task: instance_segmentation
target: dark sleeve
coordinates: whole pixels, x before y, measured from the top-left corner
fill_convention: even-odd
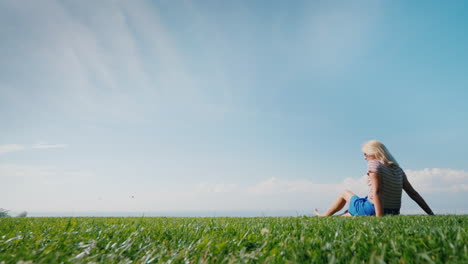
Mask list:
[[[403,169],[400,168],[402,176],[402,178],[403,180],[407,179],[407,176]]]

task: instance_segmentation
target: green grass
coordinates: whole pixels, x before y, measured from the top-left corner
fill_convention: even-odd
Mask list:
[[[36,263],[223,263],[420,263],[468,263],[467,240],[467,229],[468,216],[391,216],[382,218],[368,217],[354,217],[350,218],[334,217],[323,218],[313,217],[291,217],[225,218],[76,218],[0,218],[0,263],[15,263],[22,261]]]

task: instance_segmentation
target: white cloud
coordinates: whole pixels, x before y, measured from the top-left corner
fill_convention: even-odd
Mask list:
[[[3,154],[11,152],[23,151],[31,149],[48,149],[61,148],[65,148],[69,145],[63,144],[49,144],[46,142],[41,142],[31,145],[12,144],[0,145],[0,154]]]
[[[201,183],[195,185],[196,192],[203,193],[227,193],[237,191],[239,186],[236,184],[216,183]]]
[[[468,172],[461,170],[457,170],[446,168],[427,168],[422,170],[406,170],[407,177],[410,182],[417,190],[421,190],[421,192],[433,193],[448,192],[463,192],[468,191]]]
[[[252,186],[246,188],[246,192],[261,195],[269,194],[288,193],[316,193],[319,191],[328,192],[332,191],[335,192],[341,186],[334,184],[320,184],[307,180],[295,180],[279,179],[274,177],[258,183]]]
[[[32,149],[44,149],[61,148],[65,148],[68,146],[65,144],[49,144],[46,142],[40,142],[31,146]]]
[[[24,41],[12,39],[24,42],[11,47],[14,61],[25,56],[30,63],[24,67],[13,68],[12,70],[44,73],[39,76],[28,74],[29,82],[44,92],[48,104],[74,116],[87,118],[102,117],[110,117],[114,119],[124,119],[135,116],[134,111],[142,106],[137,97],[129,95],[146,91],[145,97],[139,98],[155,101],[160,99],[154,97],[157,84],[151,81],[143,60],[145,56],[140,53],[137,44],[137,37],[133,32],[133,28],[146,28],[145,35],[154,32],[152,25],[137,24],[130,18],[138,16],[158,16],[147,11],[139,14],[130,7],[143,5],[142,9],[150,9],[145,3],[140,1],[128,4],[124,1],[98,2],[92,4],[74,1],[44,1],[40,3],[29,1],[27,5],[19,4],[12,1],[4,8],[16,18],[12,23],[13,27],[19,27],[26,37]],[[12,88],[23,89],[14,83]],[[165,54],[169,54],[169,50],[159,50]],[[158,41],[164,41],[164,36],[159,36]],[[153,72],[153,75],[162,76],[166,75]],[[156,48],[150,43],[151,48]],[[157,57],[154,62],[159,62]],[[21,71],[18,75],[25,74]]]
[[[0,154],[2,154],[12,152],[25,150],[26,148],[25,146],[16,144],[8,144],[6,145],[0,145]]]

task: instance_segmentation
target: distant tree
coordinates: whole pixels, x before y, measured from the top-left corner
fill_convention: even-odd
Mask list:
[[[9,211],[2,208],[0,208],[0,217],[9,217],[8,212]]]
[[[28,212],[24,211],[20,213],[16,216],[19,217],[27,217],[27,213]]]

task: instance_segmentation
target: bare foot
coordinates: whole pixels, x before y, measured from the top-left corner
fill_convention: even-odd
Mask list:
[[[316,207],[314,211],[317,216],[325,216],[319,212],[317,208]]]
[[[351,217],[352,215],[348,212],[344,212],[346,213],[341,214],[341,216],[346,217]]]

